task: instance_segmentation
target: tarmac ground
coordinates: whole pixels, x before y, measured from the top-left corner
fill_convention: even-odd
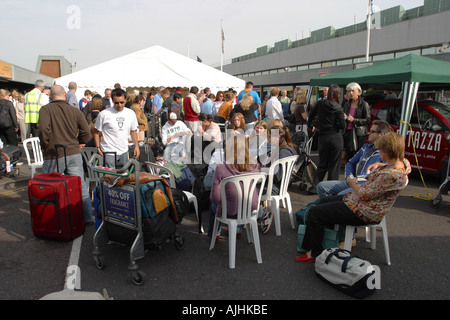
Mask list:
[[[286,209],[281,208],[281,225],[282,235],[277,237],[273,225],[268,234],[260,234],[263,264],[257,264],[253,246],[247,242],[245,233],[237,242],[235,269],[228,269],[228,242],[225,236],[210,252],[209,247],[210,238],[205,234],[198,233],[195,214],[187,216],[176,230],[186,240],[184,249],[179,250],[170,242],[158,250],[149,250],[138,263],[144,276],[144,283],[141,287],[133,284],[128,273],[129,247],[117,244],[107,244],[101,248],[105,262],[105,269],[97,269],[92,254],[95,226],[89,226],[82,237],[70,242],[63,242],[36,238],[31,230],[27,186],[30,173],[24,153],[19,176],[5,176],[0,178],[0,300],[37,300],[49,294],[63,290],[69,284],[66,279],[75,267],[78,271],[77,290],[102,293],[105,288],[114,300],[163,300],[179,301],[173,313],[181,315],[184,307],[189,307],[191,302],[200,307],[202,300],[208,300],[212,303],[222,301],[255,301],[259,303],[274,301],[323,300],[354,300],[316,278],[313,264],[301,264],[296,262],[297,232],[291,228]],[[445,194],[438,208],[431,207],[430,200],[438,194],[439,181],[436,177],[424,175],[424,183],[417,172],[412,172],[409,184],[399,197],[387,217],[391,265],[386,266],[381,231],[377,235],[377,249],[372,251],[366,242],[364,229],[358,229],[356,236],[357,244],[351,252],[379,267],[381,271],[381,288],[365,300],[450,300],[450,274],[448,270],[450,263],[450,197]],[[294,213],[318,197],[299,190],[297,183],[289,187]],[[207,230],[208,224],[208,211],[201,213]]]

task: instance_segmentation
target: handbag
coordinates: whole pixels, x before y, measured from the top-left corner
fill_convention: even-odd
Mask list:
[[[338,231],[333,229],[325,228],[323,237],[322,244],[323,249],[338,248],[339,244]],[[312,206],[316,205],[317,201],[313,203],[310,203],[305,211],[303,219],[303,223],[299,223],[297,234],[297,250],[299,253],[303,253],[307,252],[302,248],[302,245],[306,229],[306,224],[307,214]],[[298,218],[298,212],[297,216]]]

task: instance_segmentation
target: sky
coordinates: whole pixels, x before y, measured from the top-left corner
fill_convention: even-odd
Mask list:
[[[34,71],[39,55],[63,56],[72,63],[76,63],[75,72],[115,58],[156,45],[161,46],[194,59],[198,56],[207,65],[221,64],[221,24],[225,35],[223,59],[225,63],[233,58],[255,52],[257,48],[267,45],[272,46],[278,41],[289,39],[293,41],[309,37],[310,32],[329,26],[340,28],[365,21],[369,0],[318,0],[314,1],[296,0],[248,0],[244,1],[232,0],[163,0],[42,0],[38,1],[26,0],[0,0],[0,28],[3,32],[4,39],[0,45],[0,60]],[[374,0],[374,11],[387,9],[400,5],[407,9],[423,6],[424,0]]]

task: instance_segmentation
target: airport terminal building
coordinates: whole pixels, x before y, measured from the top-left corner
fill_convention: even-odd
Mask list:
[[[310,37],[295,41],[287,39],[276,43],[272,46],[259,47],[255,52],[239,57],[233,58],[230,63],[223,66],[223,71],[238,77],[246,81],[252,81],[257,91],[268,92],[272,86],[276,86],[289,91],[298,86],[307,86],[311,78],[337,73],[396,58],[409,54],[422,55],[443,60],[450,61],[450,0],[424,0],[423,6],[406,10],[401,5],[381,11],[373,24],[377,29],[370,28],[370,44],[368,63],[366,59],[367,49],[368,29],[366,21],[339,29],[329,26],[311,32]]]

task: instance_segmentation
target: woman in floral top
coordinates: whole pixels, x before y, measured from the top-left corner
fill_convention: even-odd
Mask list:
[[[297,257],[296,261],[305,263],[314,262],[316,257],[323,251],[322,242],[325,227],[337,224],[359,226],[357,225],[378,224],[393,205],[400,191],[406,187],[411,168],[408,160],[404,158],[405,140],[399,133],[389,132],[377,140],[376,145],[380,152],[381,159],[387,164],[376,163],[369,168],[371,172],[366,183],[360,186],[355,177],[349,176],[347,181],[354,191],[342,196],[333,196],[323,198],[318,205],[310,209],[306,223],[306,229],[302,247],[307,253]]]

